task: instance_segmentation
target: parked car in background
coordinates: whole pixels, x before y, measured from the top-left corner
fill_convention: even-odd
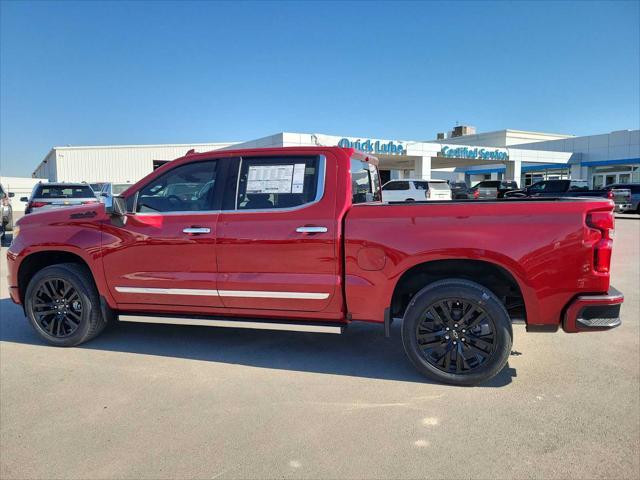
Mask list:
[[[102,189],[97,194],[102,197],[107,196],[119,195],[128,189],[132,184],[128,183],[114,183],[108,182],[103,184]]]
[[[614,195],[616,190],[629,190],[630,194],[628,202],[620,207],[619,211],[625,213],[636,213],[640,214],[640,183],[620,183],[616,184],[610,185],[604,188],[614,190]]]
[[[475,199],[498,198],[503,198],[507,192],[515,190],[519,188],[517,184],[514,180],[486,180],[478,183],[469,190],[469,197]]]
[[[10,198],[14,197],[14,194],[6,191],[6,190],[0,183],[0,236],[4,237],[6,230],[12,230],[13,226],[13,213]]]
[[[104,186],[108,182],[97,182],[93,183],[88,184],[95,193],[97,197],[98,196],[102,190]]]
[[[35,186],[30,197],[23,197],[19,200],[27,202],[24,215],[37,211],[68,206],[72,206],[99,202],[89,183],[40,183]]]
[[[591,190],[587,181],[578,179],[552,179],[537,182],[524,189],[511,191],[506,194],[506,198],[531,197],[604,197],[613,200],[615,205],[615,211],[619,212],[625,209],[631,209],[631,193],[629,189],[615,188],[611,185],[605,189]]]
[[[403,180],[392,180],[383,185],[382,190],[382,199],[386,202],[407,202],[431,200],[452,200],[452,193],[447,181],[443,180],[401,179]]]
[[[550,179],[536,182],[529,186],[522,189],[512,190],[505,195],[508,197],[542,197],[540,196],[553,197],[563,194],[569,194],[565,196],[580,196],[585,192],[590,192],[588,180],[574,179]],[[591,196],[602,196],[594,194]],[[602,190],[597,191],[602,193]],[[597,192],[595,190],[591,192]]]
[[[469,188],[466,182],[448,182],[451,189],[453,199],[469,199]]]

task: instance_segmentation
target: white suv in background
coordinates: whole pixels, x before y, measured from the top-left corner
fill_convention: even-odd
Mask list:
[[[401,179],[403,180],[392,180],[383,185],[382,190],[382,200],[387,202],[406,201],[404,202],[443,200],[452,200],[451,190],[446,180]]]

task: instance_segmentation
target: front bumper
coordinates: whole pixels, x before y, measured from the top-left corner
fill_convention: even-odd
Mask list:
[[[18,256],[12,249],[15,245],[11,245],[7,251],[6,257],[7,261],[7,283],[9,287],[9,293],[10,297],[14,303],[20,304],[21,303],[20,299],[17,274],[18,272]]]
[[[621,325],[620,312],[620,308],[624,300],[623,294],[615,288],[611,287],[606,294],[594,295],[583,295],[576,298],[567,306],[563,320],[562,325],[565,332],[572,333],[588,331],[599,331],[612,329]]]

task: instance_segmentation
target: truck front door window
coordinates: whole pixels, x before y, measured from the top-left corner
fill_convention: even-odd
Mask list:
[[[176,168],[153,180],[138,193],[136,212],[141,213],[184,212],[212,210],[213,197],[216,179],[218,161],[211,160],[191,163]]]

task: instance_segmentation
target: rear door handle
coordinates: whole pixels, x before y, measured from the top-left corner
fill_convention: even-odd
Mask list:
[[[183,229],[183,233],[191,235],[207,234],[211,232],[210,228],[206,227],[197,227],[193,226],[195,227],[191,227],[185,228]]]
[[[296,232],[301,233],[325,233],[328,231],[327,227],[321,226],[301,226],[297,228],[296,227]]]

